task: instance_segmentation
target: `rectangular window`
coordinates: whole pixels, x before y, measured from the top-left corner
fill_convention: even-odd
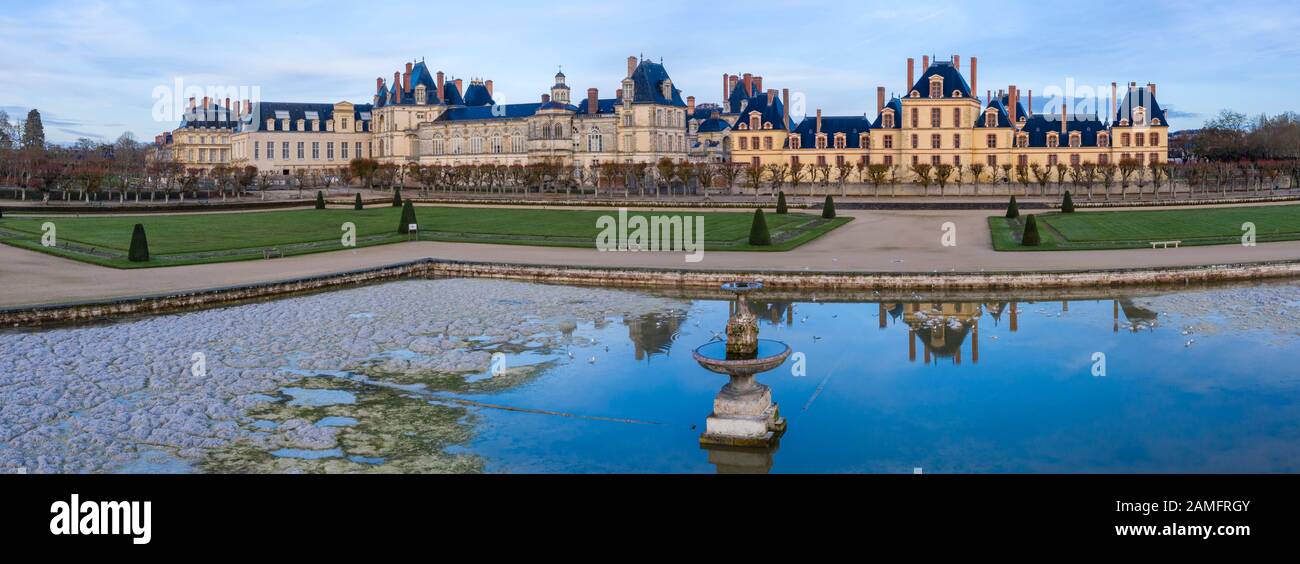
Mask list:
[[[931,149],[941,149],[941,136],[938,134],[933,134],[931,137]]]
[[[773,141],[771,137],[764,137],[764,150],[772,150],[773,146]]]
[[[933,155],[931,158],[931,162],[932,166],[937,166],[941,164],[941,157],[938,155]]]
[[[346,141],[340,144],[341,154],[341,158],[344,160],[349,160],[349,145]]]
[[[1058,156],[1054,154],[1048,155],[1048,165],[1054,167],[1058,164]]]
[[[919,149],[919,136],[914,133],[911,137],[911,145],[913,149]]]
[[[1154,133],[1154,132],[1150,134],[1150,144],[1152,147],[1156,147],[1160,145],[1159,137],[1159,133]]]
[[[997,148],[997,134],[988,134],[986,140],[987,148]]]
[[[1144,147],[1146,138],[1144,133],[1135,133],[1136,146],[1140,147]]]
[[[961,119],[962,113],[960,108],[953,108],[953,127],[959,128],[964,126]]]
[[[1078,154],[1070,154],[1070,164],[1073,166],[1079,166],[1081,163],[1081,156]]]
[[[990,167],[998,167],[997,160],[997,156],[989,155],[987,161],[987,165]]]
[[[319,142],[312,142],[312,152],[311,152],[313,160],[320,160],[320,146]]]
[[[260,160],[260,142],[256,141],[253,143],[254,149],[254,160]]]
[[[797,156],[792,156],[791,159],[791,164],[792,166],[799,165],[800,161],[799,157]]]
[[[826,165],[826,160],[825,156],[820,156],[820,154],[817,158],[817,162],[818,166],[822,166]]]
[[[941,110],[938,108],[933,108],[931,111],[931,127],[935,128],[939,128],[942,126],[941,121]]]
[[[1102,165],[1109,165],[1109,155],[1104,153],[1099,155],[1098,159],[1098,163]]]
[[[892,135],[885,135],[883,138],[883,147],[886,149],[893,149],[893,139]]]
[[[953,159],[953,163],[955,166],[959,166],[962,164],[961,157],[960,155],[954,155]]]
[[[287,142],[282,142],[282,160],[289,160],[290,156],[290,143],[286,141]]]
[[[355,142],[355,158],[363,158],[362,146],[362,142]]]
[[[893,157],[890,155],[885,155],[883,158],[883,164],[887,166],[893,166]]]
[[[305,142],[301,141],[297,143],[297,158],[300,160],[305,160]]]
[[[748,150],[749,146],[747,137],[739,137],[740,145],[740,150]]]
[[[327,148],[327,160],[334,160],[334,149],[335,145],[334,142],[328,142],[326,146]]]
[[[961,138],[960,134],[953,134],[953,147],[959,149],[961,148]]]
[[[915,108],[911,108],[911,128],[919,128],[919,111]]]

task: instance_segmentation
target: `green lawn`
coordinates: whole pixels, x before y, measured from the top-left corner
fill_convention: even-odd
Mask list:
[[[1025,214],[1015,220],[992,216],[988,220],[995,249],[1000,251],[1077,250],[1150,248],[1152,241],[1182,241],[1183,246],[1241,244],[1244,224],[1248,222],[1255,224],[1257,242],[1300,240],[1300,205],[1137,211],[1080,211],[1071,214],[1055,213],[1035,214],[1043,244],[1037,247],[1024,247],[1018,243],[1023,230]]]
[[[0,220],[0,242],[109,266],[128,268],[261,259],[266,248],[276,248],[286,255],[341,250],[342,225],[347,221],[356,224],[358,247],[406,241],[407,237],[396,233],[400,212],[399,208],[377,207],[364,210],[339,209],[133,216],[67,217],[7,217]],[[594,248],[597,234],[596,220],[603,215],[618,216],[616,211],[416,207],[421,240]],[[751,247],[747,241],[753,212],[686,213],[633,212],[628,215],[705,216],[705,250],[710,251],[787,251],[806,243],[849,221],[845,218],[826,220],[812,214],[765,215],[774,243],[768,247]],[[130,263],[125,257],[134,224],[144,223],[152,259],[147,263]],[[42,223],[55,223],[59,247],[41,247]]]

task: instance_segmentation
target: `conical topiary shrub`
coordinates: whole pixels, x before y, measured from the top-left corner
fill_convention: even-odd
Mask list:
[[[315,209],[325,209],[326,205],[324,197],[322,191],[318,191],[316,198]]]
[[[761,208],[755,210],[749,238],[749,244],[755,246],[771,246],[771,238],[765,218]]]
[[[355,199],[354,210],[363,210],[364,208],[363,202],[360,193],[357,193]]]
[[[1021,242],[1022,246],[1038,246],[1041,242],[1040,236],[1034,215],[1027,216]]]
[[[1061,209],[1062,213],[1075,213],[1075,207],[1072,198],[1071,192],[1067,190],[1064,194]]]
[[[392,207],[403,207],[403,202],[401,195],[400,188],[395,187],[393,194]]]
[[[836,216],[835,205],[832,196],[827,195],[823,207],[822,217],[825,219],[834,219]]]
[[[778,194],[778,198],[776,208],[776,214],[788,214],[788,209],[787,204],[784,192],[780,191]]]
[[[410,234],[409,226],[418,223],[413,205],[408,199],[402,206],[401,217],[398,230],[398,234]]]
[[[130,243],[128,255],[128,260],[132,262],[145,262],[149,261],[149,255],[148,244],[144,226],[141,224],[135,224]]]
[[[1019,217],[1019,213],[1017,201],[1015,196],[1013,195],[1010,200],[1006,213],[1005,217],[1009,219],[1014,219]]]

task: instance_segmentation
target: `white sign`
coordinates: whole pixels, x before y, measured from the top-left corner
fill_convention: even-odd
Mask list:
[[[408,231],[414,232],[418,231],[418,227],[417,224],[408,224]]]

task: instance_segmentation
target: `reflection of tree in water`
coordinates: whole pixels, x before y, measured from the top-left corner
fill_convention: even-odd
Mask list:
[[[657,354],[666,354],[670,351],[672,344],[676,337],[680,326],[686,320],[686,311],[673,310],[672,311],[646,314],[635,317],[624,316],[624,324],[629,328],[629,337],[635,346],[635,360],[644,360]]]

